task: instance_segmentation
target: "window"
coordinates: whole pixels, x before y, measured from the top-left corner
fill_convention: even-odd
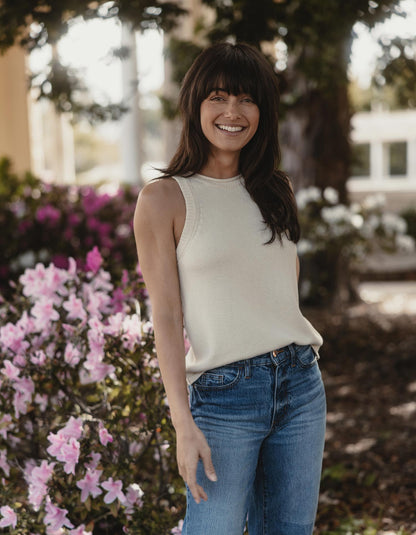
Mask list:
[[[360,143],[352,145],[352,154],[351,177],[368,177],[370,174],[370,143]]]
[[[393,177],[407,175],[407,142],[393,142],[389,144],[389,175]]]

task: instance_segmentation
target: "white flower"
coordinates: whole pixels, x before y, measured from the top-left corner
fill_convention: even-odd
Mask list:
[[[36,260],[34,252],[30,250],[19,255],[16,260],[21,268],[25,269],[34,266]]]
[[[297,204],[299,209],[305,208],[308,203],[317,201],[321,200],[321,190],[314,186],[309,186],[311,187],[301,189],[297,192],[296,197]]]
[[[395,214],[391,213],[383,213],[381,218],[381,222],[387,234],[394,234],[396,233],[401,234],[405,234],[407,229],[407,224],[405,220],[399,216]]]
[[[351,217],[351,222],[354,227],[358,229],[362,228],[364,221],[363,217],[359,214],[352,214]]]
[[[373,210],[378,208],[382,208],[385,205],[386,201],[385,195],[381,193],[377,193],[377,194],[367,196],[364,200],[362,204],[365,209],[369,210]]]
[[[411,236],[407,235],[398,234],[395,238],[395,242],[397,249],[403,252],[406,252],[411,253],[411,252],[415,251],[415,241]]]
[[[338,191],[331,187],[327,187],[323,192],[323,196],[325,200],[332,204],[337,204],[339,201],[339,196]]]
[[[347,206],[341,204],[331,207],[324,207],[321,211],[321,215],[323,220],[330,225],[333,224],[338,224],[342,222],[349,222],[351,219],[351,215],[350,211]]]
[[[121,238],[125,238],[131,235],[131,228],[126,224],[121,224],[117,226],[115,230],[117,236]]]

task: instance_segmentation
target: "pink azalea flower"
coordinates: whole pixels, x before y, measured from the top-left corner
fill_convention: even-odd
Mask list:
[[[32,467],[28,467],[25,473],[25,477],[29,487],[29,502],[33,507],[35,511],[38,511],[44,498],[48,491],[47,483],[52,476],[55,463],[48,463],[45,459],[38,468],[38,466]]]
[[[33,331],[34,327],[34,322],[27,312],[28,311],[24,311],[22,315],[16,324],[16,326],[25,334],[23,335],[29,334]]]
[[[99,439],[102,445],[105,446],[109,443],[107,442],[113,442],[113,438],[111,434],[108,432],[106,428],[102,427],[103,428],[99,429]]]
[[[93,452],[90,454],[91,460],[89,463],[85,463],[85,466],[87,469],[94,470],[96,469],[101,459],[101,454],[94,452]]]
[[[16,419],[21,414],[26,414],[28,406],[31,402],[35,387],[33,382],[31,378],[26,377],[24,378],[18,378],[13,385],[15,392],[13,399]]]
[[[86,263],[87,270],[94,272],[92,273],[97,273],[101,266],[103,261],[102,257],[99,251],[97,246],[96,246],[87,254]]]
[[[36,466],[31,470],[30,475],[30,482],[33,484],[41,484],[39,483],[45,484],[50,478],[53,474],[53,470],[56,463],[49,463],[45,460],[42,460],[40,467]]]
[[[66,293],[66,289],[64,287],[64,283],[68,280],[69,276],[66,270],[57,268],[52,264],[47,268],[42,264],[38,263],[34,269],[27,269],[19,280],[24,285],[23,292],[27,297],[31,297],[34,299],[45,299],[49,298],[54,304],[59,305],[62,300],[59,296]]]
[[[104,489],[108,491],[104,498],[104,503],[108,504],[112,503],[115,499],[119,499],[120,502],[125,502],[126,498],[122,491],[123,484],[121,480],[113,481],[112,476],[106,481],[100,484]]]
[[[42,366],[46,361],[46,356],[44,351],[42,350],[38,350],[30,357],[30,361],[34,364],[40,366]]]
[[[111,276],[109,272],[102,270],[100,270],[94,277],[88,285],[92,291],[96,291],[100,290],[107,293],[113,289],[113,285],[111,282]],[[110,300],[110,296],[106,296]]]
[[[23,286],[23,294],[28,297],[34,297],[42,295],[42,291],[46,277],[46,269],[44,265],[38,262],[34,269],[26,269],[24,273],[20,276],[19,280]]]
[[[68,261],[69,265],[67,270],[68,274],[72,279],[76,278],[77,270],[77,264],[74,258],[70,257],[69,256]]]
[[[13,359],[13,364],[18,367],[22,367],[21,368],[26,366],[27,361],[25,356],[21,354],[17,354],[19,355],[15,355]]]
[[[17,522],[17,516],[13,509],[8,506],[4,506],[0,508],[0,513],[3,517],[0,521],[0,528],[11,526],[15,529]]]
[[[102,292],[98,291],[90,291],[88,297],[88,303],[86,307],[88,312],[90,316],[101,318],[104,312],[108,312],[108,303],[110,302],[110,298]]]
[[[124,302],[126,298],[125,294],[121,288],[116,288],[113,292],[111,303],[114,310],[114,311],[119,313],[123,311],[124,309]]]
[[[79,489],[81,489],[81,501],[84,503],[90,494],[94,498],[101,494],[102,490],[98,487],[98,483],[103,470],[92,470],[88,469],[84,478],[76,482],[76,484]]]
[[[63,303],[63,308],[68,312],[67,317],[69,320],[74,319],[72,320],[78,319],[83,322],[86,320],[87,316],[82,300],[78,298],[73,294],[71,294],[68,299],[68,300]]]
[[[51,444],[47,449],[46,451],[52,456],[57,457],[59,456],[62,448],[67,442],[67,438],[63,435],[61,431],[59,431],[55,434],[51,433],[50,432],[47,438]]]
[[[72,528],[74,527],[72,523],[65,517],[69,512],[65,509],[59,508],[51,503],[50,499],[51,498],[47,497],[47,501],[45,506],[46,514],[43,520],[45,525],[49,526],[52,531],[57,531],[64,527]]]
[[[50,323],[59,319],[59,313],[54,309],[53,304],[48,298],[39,298],[33,307],[31,312],[35,320],[36,329],[39,331],[49,327]]]
[[[13,381],[17,379],[20,373],[20,370],[9,360],[5,360],[4,362],[4,366],[1,371],[4,376]]]
[[[65,426],[60,431],[63,436],[67,438],[75,438],[77,441],[82,436],[83,428],[83,423],[81,418],[75,418],[71,416]]]
[[[40,222],[45,222],[47,221],[55,225],[60,218],[60,211],[53,206],[49,204],[39,207],[36,213],[36,219]]]
[[[3,450],[0,450],[0,467],[3,471],[5,473],[6,477],[9,477],[10,473],[10,468],[7,461],[7,452],[4,448]]]
[[[138,484],[134,483],[129,485],[128,488],[126,495],[126,502],[128,506],[135,506],[140,508],[143,506],[143,502],[142,498],[144,494],[142,490]]]
[[[110,316],[108,319],[108,323],[105,327],[105,333],[109,334],[114,336],[120,334],[121,330],[122,330],[123,320],[123,316],[124,315],[119,312]]]
[[[78,462],[79,458],[80,450],[80,445],[78,441],[74,438],[70,438],[68,442],[62,446],[59,456],[57,456],[57,460],[64,462],[64,472],[68,474],[75,474],[75,467]]]
[[[48,403],[48,397],[46,394],[42,394],[42,395],[38,393],[35,397],[34,400],[39,406],[39,407],[42,413],[43,412],[46,410]]]
[[[6,440],[7,440],[7,436],[8,430],[12,429],[14,426],[12,423],[12,418],[10,414],[4,414],[0,419],[0,436]]]
[[[122,339],[124,342],[124,346],[130,350],[133,350],[136,344],[140,341],[141,337],[141,325],[140,320],[137,314],[133,314],[124,318],[123,323],[123,332]]]
[[[171,535],[181,535],[182,533],[183,524],[183,520],[180,520],[177,526],[170,531]]]
[[[29,346],[28,342],[24,340],[25,335],[25,331],[23,327],[17,324],[8,323],[0,328],[0,345],[3,346],[6,351],[11,351],[14,353],[25,352]]]
[[[84,363],[84,367],[86,368],[87,372],[81,373],[82,369],[80,372],[80,380],[82,384],[88,384],[94,382],[99,382],[105,379],[109,375],[115,371],[114,366],[106,364],[99,359],[95,359],[88,357]]]

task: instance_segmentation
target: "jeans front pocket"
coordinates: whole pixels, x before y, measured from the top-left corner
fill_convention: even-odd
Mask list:
[[[311,345],[306,345],[302,346],[296,346],[296,358],[301,368],[309,369],[310,368],[317,364],[318,359],[319,361],[319,356],[316,352]]]
[[[240,367],[234,366],[222,366],[205,372],[191,385],[199,389],[216,389],[221,390],[230,388],[237,384],[241,376],[242,371]]]

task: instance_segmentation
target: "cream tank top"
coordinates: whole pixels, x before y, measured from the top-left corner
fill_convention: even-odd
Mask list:
[[[186,215],[184,227],[176,251],[183,313],[184,325],[190,344],[186,357],[186,375],[188,384],[192,384],[204,371],[271,351],[293,343],[301,345],[311,344],[317,354],[323,342],[321,335],[302,314],[299,308],[298,287],[296,272],[296,245],[283,236],[281,244],[277,238],[272,244],[263,245],[271,237],[271,232],[264,222],[260,210],[247,191],[241,175],[225,179],[218,179],[197,174],[190,177],[173,177],[179,185],[186,203]]]

